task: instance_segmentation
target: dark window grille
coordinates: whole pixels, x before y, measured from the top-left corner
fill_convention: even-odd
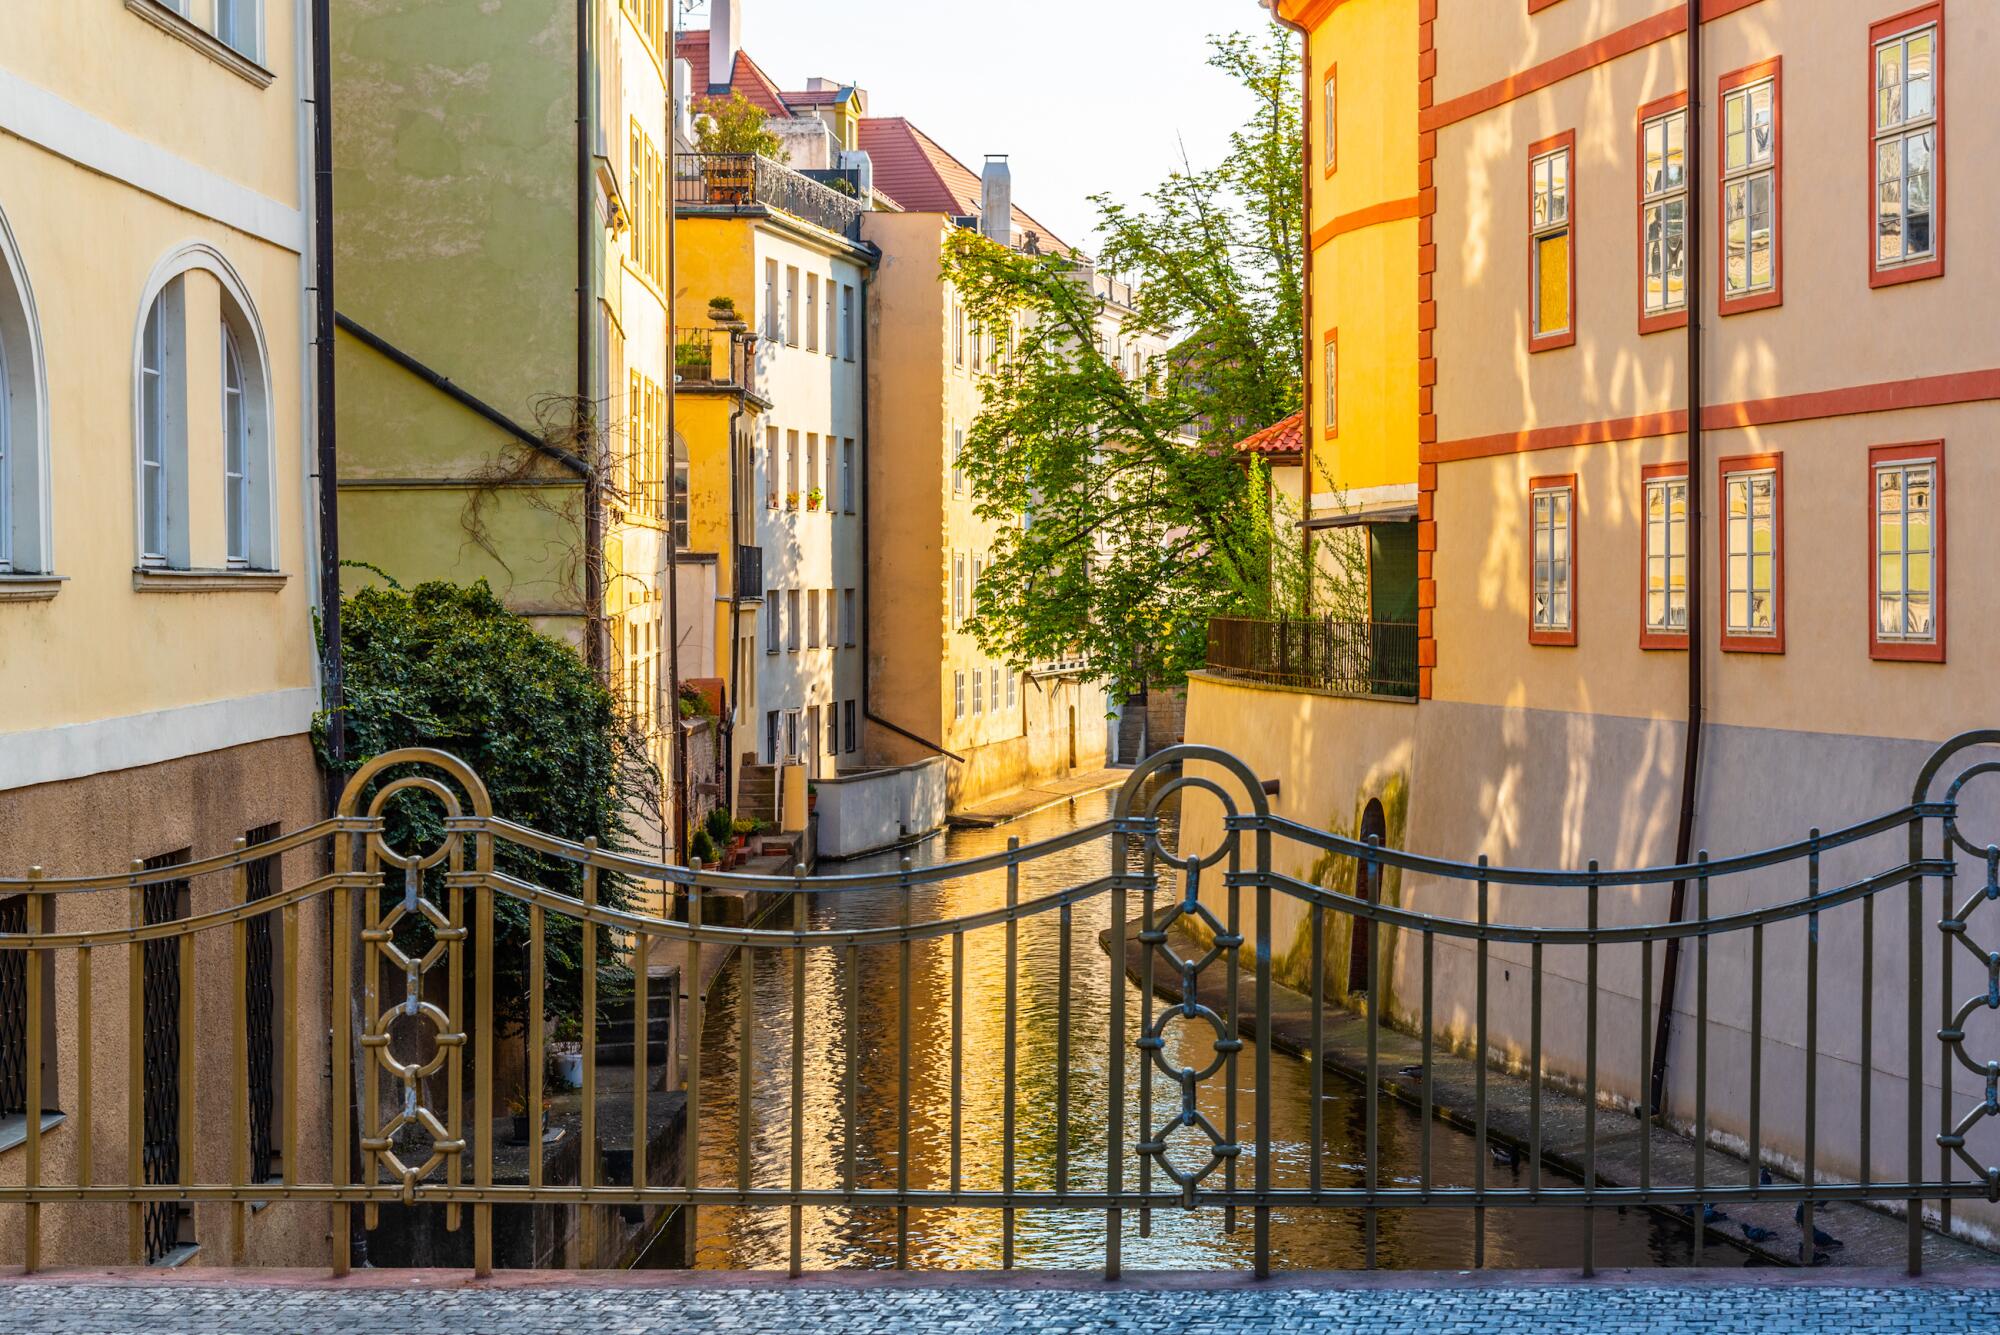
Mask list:
[[[27,954],[20,951],[0,951],[0,1117],[26,1113],[27,1103],[27,995],[26,988]],[[15,896],[0,901],[0,933],[23,934],[28,930],[28,896]]]
[[[273,938],[273,913],[253,917],[246,922],[246,991],[245,998],[250,1151],[253,1181],[270,1181],[276,1174],[276,1147],[274,1135],[277,1050],[275,1039],[277,987]],[[246,865],[246,899],[251,903],[265,898],[278,889],[278,857],[269,855]],[[271,841],[281,832],[276,824],[249,831],[245,841],[253,846]]]
[[[180,1013],[182,985],[179,938],[169,937],[146,941],[142,947],[143,1058],[144,1062],[142,1165],[145,1184],[172,1184],[179,1180],[181,1161],[179,1130],[182,1091],[179,1082],[181,1052]],[[147,1263],[159,1262],[180,1246],[184,1209],[178,1202],[149,1202],[142,1208]],[[185,878],[145,885],[142,893],[144,922],[149,926],[184,918],[191,884]],[[157,870],[187,862],[188,849],[146,860],[146,870]]]

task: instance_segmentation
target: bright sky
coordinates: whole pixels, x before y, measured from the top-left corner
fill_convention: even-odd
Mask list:
[[[1016,202],[1073,244],[1092,245],[1096,214],[1088,196],[1107,192],[1130,204],[1187,158],[1204,167],[1219,159],[1246,103],[1229,79],[1206,66],[1209,33],[1266,31],[1272,21],[1257,0],[740,0],[745,48],[783,88],[799,88],[813,75],[858,84],[869,93],[871,115],[909,118],[977,173],[987,153],[1009,153]],[[686,26],[707,27],[707,6],[701,4]]]

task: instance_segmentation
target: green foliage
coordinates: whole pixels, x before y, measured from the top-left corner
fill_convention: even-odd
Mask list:
[[[712,864],[717,860],[716,846],[706,829],[694,831],[689,843],[691,857],[705,865]]]
[[[1066,256],[1020,254],[966,230],[953,234],[947,245],[946,277],[981,328],[1020,328],[1014,347],[983,379],[983,405],[960,457],[982,516],[1002,524],[970,628],[987,651],[1019,663],[1076,656],[1117,695],[1180,680],[1205,660],[1207,621],[1217,615],[1269,616],[1307,601],[1306,589],[1348,589],[1354,571],[1340,555],[1316,548],[1308,560],[1295,519],[1273,521],[1264,466],[1227,448],[1245,433],[1286,417],[1301,404],[1302,208],[1298,52],[1279,34],[1263,42],[1240,36],[1215,39],[1211,63],[1233,74],[1250,95],[1254,113],[1232,137],[1229,157],[1213,169],[1175,172],[1136,209],[1098,196],[1104,267],[1139,280],[1125,336],[1183,337],[1173,356],[1133,380],[1098,354],[1100,308]]]
[[[698,151],[705,153],[730,154],[757,154],[784,163],[789,157],[778,135],[766,129],[767,113],[733,90],[727,97],[709,97],[698,102],[695,109],[695,125]]]
[[[719,806],[710,810],[702,826],[712,842],[718,846],[728,842],[732,836],[734,822],[728,808]]]
[[[488,789],[497,815],[571,841],[595,838],[609,851],[626,847],[630,837],[622,816],[653,772],[642,756],[626,754],[615,702],[571,648],[508,611],[483,580],[469,587],[431,581],[412,589],[366,588],[342,600],[350,773],[373,756],[408,746],[442,749],[470,765]],[[505,895],[495,895],[495,1003],[503,1022],[517,1028],[526,1018],[529,906]],[[546,998],[553,1013],[572,1016],[581,1004],[581,934],[577,922],[552,912],[545,917]],[[442,812],[427,796],[407,791],[392,798],[385,814],[390,845],[405,850],[433,849],[443,836]],[[495,867],[512,877],[581,898],[582,869],[500,841],[496,846]],[[599,877],[599,902],[622,908],[630,889],[619,876]],[[324,714],[313,729],[326,764]],[[599,976],[614,991],[625,975],[608,969]],[[399,777],[392,769],[378,783]]]

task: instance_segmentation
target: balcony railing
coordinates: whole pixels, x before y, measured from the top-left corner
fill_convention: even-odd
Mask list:
[[[1414,696],[1418,688],[1416,624],[1345,621],[1328,618],[1275,620],[1212,618],[1209,625],[1207,665],[1210,672],[1285,686],[1359,696]]]
[[[745,209],[757,206],[767,207],[858,242],[863,208],[862,202],[772,160],[753,154],[689,153],[678,157],[674,186],[676,207],[683,212]]]

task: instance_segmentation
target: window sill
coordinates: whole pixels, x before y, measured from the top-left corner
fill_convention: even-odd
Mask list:
[[[234,592],[276,592],[289,581],[289,574],[277,571],[221,569],[177,569],[141,567],[133,569],[133,586],[136,591],[165,593]]]
[[[25,1144],[27,1137],[27,1119],[25,1114],[15,1113],[0,1119],[0,1154]],[[45,1135],[66,1121],[67,1114],[59,1110],[43,1112],[41,1119],[41,1132]]]
[[[275,78],[274,73],[205,30],[159,0],[125,0],[126,8],[260,89],[269,87]]]
[[[0,603],[15,602],[34,602],[51,600],[57,596],[66,577],[38,574],[0,574]]]

